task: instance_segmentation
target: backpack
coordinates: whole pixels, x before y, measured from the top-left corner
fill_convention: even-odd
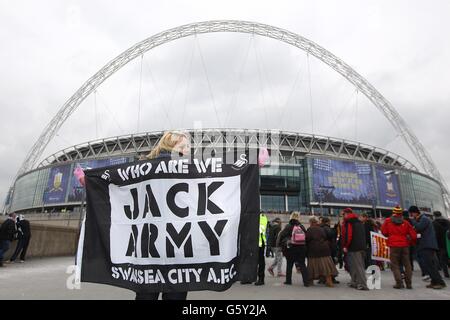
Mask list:
[[[293,228],[291,236],[291,244],[294,245],[304,245],[306,242],[306,237],[304,232],[300,226],[299,225],[295,225]]]

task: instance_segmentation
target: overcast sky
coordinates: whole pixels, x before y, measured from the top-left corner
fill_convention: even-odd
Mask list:
[[[450,181],[450,157],[448,137],[450,133],[450,1],[379,1],[232,1],[47,1],[0,1],[0,110],[2,127],[0,145],[0,196],[3,201],[12,180],[28,152],[46,125],[70,96],[91,76],[109,61],[136,43],[166,29],[193,22],[220,19],[233,19],[259,22],[290,30],[319,44],[346,62],[364,77],[390,101],[426,147],[446,181]],[[125,66],[99,87],[97,93],[87,98],[66,122],[44,152],[43,158],[61,149],[93,139],[143,131],[193,127],[195,121],[202,121],[203,127],[217,127],[272,128],[340,137],[378,146],[399,154],[416,163],[415,158],[390,124],[373,105],[343,78],[320,61],[295,48],[275,40],[244,34],[209,34],[177,40],[154,49]]]

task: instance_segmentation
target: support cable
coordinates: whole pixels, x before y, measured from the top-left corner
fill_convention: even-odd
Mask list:
[[[243,78],[243,74],[247,63],[252,43],[254,40],[254,34],[251,34],[248,44],[247,48],[246,53],[244,56],[244,60],[242,61],[238,76],[238,78],[236,82],[237,87],[235,88],[234,93],[231,98],[230,101],[230,106],[228,109],[227,116],[226,114],[224,126],[226,127],[231,119],[229,119],[229,118],[236,107],[240,91]]]
[[[267,71],[261,58],[260,58],[259,58],[262,72],[261,72],[263,80],[265,78],[267,84],[268,92],[272,98],[274,105],[278,111],[279,107],[280,109],[281,104],[275,97],[274,90],[271,83],[270,78],[272,78],[267,76]],[[257,54],[256,53],[258,59],[258,52],[259,51],[256,47],[256,43],[255,41],[255,46]],[[259,55],[259,57],[261,57],[261,55]]]
[[[289,103],[290,100],[293,95],[294,91],[298,86],[297,84],[300,78],[300,82],[299,84],[300,88],[301,86],[303,78],[304,77],[300,77],[300,75],[303,75],[301,71],[302,71],[302,64],[299,64],[298,70],[292,86],[288,95],[285,102],[281,108],[280,113],[280,121],[279,119],[280,128],[283,128],[282,123],[284,119],[285,112]]]
[[[137,132],[140,132],[140,122],[141,104],[141,98],[142,82],[142,78],[143,60],[143,54],[141,54],[140,67],[140,77],[139,82],[138,101],[138,111],[137,128]]]
[[[211,84],[206,67],[205,60],[203,56],[199,41],[196,33],[195,35],[196,43],[198,48],[200,57],[201,59],[203,70],[205,74],[206,79],[208,84],[208,87],[213,106],[216,117],[219,127],[222,127],[216,106],[216,104],[213,93]]]
[[[311,132],[314,136],[314,123],[313,106],[312,95],[311,80],[310,65],[309,54],[307,51],[307,64],[308,74],[309,92],[310,111],[311,121]]]
[[[259,58],[257,53],[256,46],[255,42],[254,41],[253,46],[258,74],[258,76],[260,88],[259,93],[260,91],[260,96],[264,111],[265,120],[266,128],[269,129],[270,129],[268,122],[268,120],[266,106],[264,95],[264,87],[262,77],[261,68]]]
[[[189,95],[190,84],[192,71],[192,66],[195,49],[195,45],[194,43],[192,47],[191,54],[188,69],[188,78],[186,86],[185,98],[184,101],[182,114],[181,121],[183,121],[184,120],[187,103]]]
[[[116,125],[123,134],[127,133],[126,132],[121,126],[119,123],[115,114],[102,98],[99,92],[97,90],[97,99],[100,104],[101,105],[105,107],[109,115],[111,115],[112,118]]]
[[[355,141],[358,141],[358,106],[359,108],[358,101],[358,97],[359,91],[357,88],[356,93],[355,110]]]
[[[330,128],[334,128],[336,125],[339,131],[339,126],[337,126],[337,122],[342,115],[347,109],[351,104],[352,99],[353,99],[357,89],[353,90],[352,90],[350,95],[345,104],[343,104],[343,106],[338,114],[334,119],[329,127]]]
[[[172,122],[169,115],[168,111],[169,111],[167,104],[165,103],[158,86],[156,81],[155,81],[154,77],[150,64],[145,61],[144,62],[148,70],[152,84],[157,94],[160,101],[160,105],[162,106],[163,112],[171,128],[173,128]]]
[[[169,100],[168,110],[172,110],[175,98],[176,95],[181,81],[182,76],[184,75],[184,71],[188,61],[189,57],[188,55],[185,55],[184,59],[182,64],[183,66],[177,78],[174,90],[172,90],[172,93]],[[184,115],[181,119],[181,125],[182,127],[184,117]],[[194,45],[192,45],[192,50],[194,47]]]
[[[97,103],[97,90],[94,90],[94,109],[95,117],[96,139],[100,138],[99,137],[98,130],[98,120]]]

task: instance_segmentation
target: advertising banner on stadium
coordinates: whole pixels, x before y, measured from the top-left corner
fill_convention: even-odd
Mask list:
[[[371,205],[376,198],[371,164],[361,163],[350,161],[312,158],[313,192],[313,198],[315,202],[330,203],[362,204]]]
[[[118,158],[91,160],[80,162],[75,164],[75,166],[80,166],[84,170],[88,169],[93,169],[111,166],[128,162],[128,157],[120,157]],[[84,188],[80,183],[78,179],[74,176],[72,171],[70,182],[70,188],[68,196],[68,202],[81,202]]]
[[[226,164],[221,157],[209,158],[202,160],[195,159],[190,165],[187,159],[172,160],[164,159],[135,162],[107,168],[86,171],[87,215],[82,227],[77,256],[77,274],[82,282],[102,283],[141,292],[166,292],[208,290],[222,291],[228,289],[236,280],[247,279],[255,280],[258,254],[259,206],[259,172],[257,164],[239,163],[239,166]]]
[[[70,173],[72,165],[64,165],[51,168],[46,188],[43,196],[43,200],[44,204],[49,204],[64,203],[65,201]]]
[[[370,232],[371,241],[372,253],[371,259],[377,261],[381,261],[390,262],[390,251],[388,246],[387,245],[387,238],[381,234],[380,233]]]
[[[376,173],[378,189],[379,197],[379,205],[387,207],[394,207],[399,204],[401,204],[400,193],[399,180],[397,175],[393,174],[384,174],[389,171],[386,167],[378,166],[376,168]]]

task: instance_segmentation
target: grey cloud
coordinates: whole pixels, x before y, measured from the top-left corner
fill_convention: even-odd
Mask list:
[[[186,2],[182,1],[92,1],[66,2],[43,0],[38,4],[32,1],[0,2],[0,40],[4,46],[0,52],[3,63],[0,67],[0,107],[3,137],[0,146],[0,197],[4,197],[11,181],[30,147],[61,105],[92,75],[110,60],[135,43],[166,29],[190,22],[214,19],[240,19],[272,24],[303,35],[330,50],[364,76],[392,103],[427,148],[447,181],[450,177],[448,142],[450,131],[447,121],[450,115],[450,94],[448,90],[450,62],[448,37],[450,5],[445,0],[426,3],[419,1],[371,1],[363,4],[359,1],[286,1],[275,4],[271,1],[229,1],[222,3],[207,1]],[[227,126],[272,127],[303,132],[311,132],[309,88],[305,53],[276,41],[255,36],[254,41],[260,61],[258,65],[252,46],[245,67],[241,69],[251,36],[236,34],[198,35],[220,121],[229,115]],[[196,40],[190,37],[167,44],[145,54],[153,76],[152,80],[147,66],[143,68],[140,130],[161,130],[169,126],[164,110],[168,113],[175,126],[192,127],[195,120],[202,120],[205,126],[215,126],[217,122],[199,52],[196,48],[190,72],[188,66],[191,49]],[[310,62],[315,133],[352,139],[386,148],[415,161],[414,157],[385,118],[360,93],[357,108],[354,88],[324,64],[311,57]],[[45,152],[44,157],[65,147],[96,138],[96,116],[99,137],[135,132],[137,128],[139,57],[109,79],[98,89],[96,114],[92,95],[88,98],[62,127]],[[293,86],[300,69],[298,83]]]

